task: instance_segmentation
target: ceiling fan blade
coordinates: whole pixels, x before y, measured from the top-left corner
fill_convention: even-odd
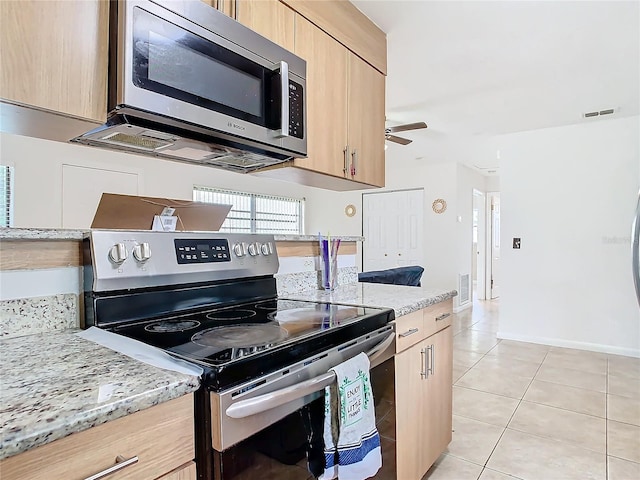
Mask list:
[[[400,144],[405,145],[412,143],[412,140],[392,135],[386,134],[385,136],[386,140]]]
[[[407,124],[389,127],[385,129],[386,133],[391,133],[427,128],[427,124],[424,122],[417,122],[415,123]]]

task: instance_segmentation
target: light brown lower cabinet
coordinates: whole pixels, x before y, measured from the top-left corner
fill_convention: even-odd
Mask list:
[[[197,476],[196,463],[192,461],[157,479],[158,480],[196,480]]]
[[[4,480],[48,480],[55,479],[76,480],[85,479],[117,465],[124,466],[108,476],[108,480],[157,480],[194,480],[196,476],[193,461],[195,454],[193,412],[193,394],[181,397],[71,435],[0,461],[0,477]]]
[[[451,441],[452,435],[452,332],[450,311],[451,300],[422,310],[422,318],[420,323],[419,312],[408,315],[406,326],[402,316],[396,320],[398,335],[412,331],[400,339],[406,339],[413,335],[417,338],[428,332],[429,336],[409,345],[400,343],[400,348],[406,348],[395,355],[396,454],[397,478],[405,480],[420,480]],[[433,333],[434,328],[440,328]]]

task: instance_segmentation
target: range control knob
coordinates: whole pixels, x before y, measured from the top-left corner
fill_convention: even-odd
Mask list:
[[[144,262],[148,260],[151,256],[151,251],[149,243],[145,242],[136,245],[133,250],[133,255],[135,259],[139,262]]]
[[[246,254],[245,253],[244,247],[242,243],[238,243],[238,244],[233,245],[233,250],[234,254],[238,257],[242,257]]]
[[[262,244],[260,248],[262,255],[268,256],[270,253],[268,244]]]
[[[258,244],[252,243],[248,245],[248,251],[249,255],[254,256],[258,255],[259,253],[257,245]]]
[[[118,265],[122,264],[128,257],[128,254],[124,243],[117,243],[112,246],[109,251],[108,255],[110,260],[114,263]]]

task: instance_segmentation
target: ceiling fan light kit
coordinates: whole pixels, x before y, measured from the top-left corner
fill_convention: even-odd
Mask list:
[[[424,122],[418,122],[414,123],[406,124],[395,126],[385,128],[385,139],[389,141],[403,145],[411,144],[412,140],[397,136],[391,134],[399,132],[412,130],[423,129],[427,128],[427,124]]]

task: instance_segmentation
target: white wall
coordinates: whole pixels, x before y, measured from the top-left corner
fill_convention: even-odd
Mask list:
[[[499,136],[501,154],[501,217],[502,269],[499,337],[556,345],[640,356],[640,315],[632,283],[630,238],[631,224],[638,195],[640,160],[640,120],[636,117],[603,120],[577,125]],[[511,249],[512,237],[522,237],[521,250]]]
[[[254,193],[281,195],[306,199],[305,233],[312,234],[320,231],[343,235],[361,235],[360,217],[347,217],[344,213],[344,207],[353,201],[343,194],[272,179],[198,166],[72,144],[1,133],[0,138],[0,163],[14,166],[15,193],[14,226],[26,228],[62,228],[63,176],[64,165],[91,167],[87,171],[95,172],[100,170],[137,175],[139,195],[191,200],[193,185],[200,185],[238,190]],[[77,228],[89,228],[98,200],[80,204],[77,209],[86,211],[87,224]],[[95,173],[87,174],[87,179],[95,179]],[[128,191],[111,191],[111,193],[131,193]],[[328,204],[326,198],[332,198]]]

